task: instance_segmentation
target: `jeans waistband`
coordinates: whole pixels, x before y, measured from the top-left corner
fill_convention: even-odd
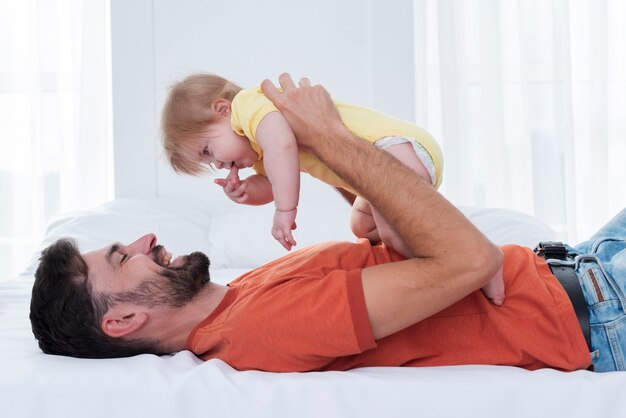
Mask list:
[[[576,270],[577,261],[569,261],[567,258],[567,249],[562,243],[556,242],[548,242],[544,243],[540,243],[535,250],[537,254],[545,259],[551,271],[564,289],[571,302],[581,329],[589,350],[592,351],[589,315],[587,304]]]

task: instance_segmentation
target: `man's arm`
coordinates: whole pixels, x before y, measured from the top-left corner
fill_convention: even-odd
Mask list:
[[[483,286],[496,272],[502,264],[502,251],[490,242],[455,208],[422,178],[388,154],[355,137],[343,124],[329,95],[321,86],[311,86],[307,79],[300,80],[300,88],[296,87],[288,74],[282,74],[279,79],[283,92],[278,91],[267,79],[262,84],[263,91],[282,113],[290,124],[300,147],[313,153],[373,204],[394,227],[417,257],[401,262],[385,264],[364,269],[362,273],[363,288],[371,326],[376,339],[395,333],[438,312]],[[402,193],[398,193],[396,185],[403,185]]]

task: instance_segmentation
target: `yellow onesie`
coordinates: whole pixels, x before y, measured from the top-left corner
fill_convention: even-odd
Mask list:
[[[438,187],[441,182],[443,161],[441,151],[435,140],[427,131],[412,124],[364,107],[357,106],[338,101],[334,101],[343,122],[349,130],[359,137],[373,144],[378,140],[387,137],[407,137],[418,143],[428,153],[434,164],[434,173],[433,186]],[[234,97],[231,107],[231,127],[237,133],[248,138],[253,148],[261,158],[252,168],[260,175],[266,175],[263,163],[263,151],[256,139],[256,129],[263,118],[270,112],[278,111],[271,101],[265,97],[260,88],[243,89]],[[332,186],[343,188],[357,195],[353,189],[317,158],[309,153],[299,152],[300,170]]]

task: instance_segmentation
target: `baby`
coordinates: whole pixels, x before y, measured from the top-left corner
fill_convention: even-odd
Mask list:
[[[289,251],[296,243],[291,233],[296,227],[296,219],[299,196],[300,172],[306,172],[354,198],[350,222],[353,233],[358,237],[366,238],[373,242],[381,241],[407,257],[414,256],[398,234],[381,214],[346,183],[313,155],[300,151],[290,126],[270,100],[265,97],[260,88],[244,89],[219,76],[210,74],[195,74],[172,86],[164,108],[162,118],[163,142],[168,160],[176,172],[197,175],[204,173],[211,167],[229,170],[228,177],[214,180],[235,203],[261,205],[274,201],[275,209],[272,230],[273,237]],[[358,137],[389,153],[435,187],[441,183],[442,169],[442,156],[439,146],[428,132],[412,124],[366,108],[334,101],[345,125]],[[482,290],[496,305],[504,301],[504,286],[501,278],[493,278]],[[256,173],[243,180],[239,179],[238,169],[252,167]]]

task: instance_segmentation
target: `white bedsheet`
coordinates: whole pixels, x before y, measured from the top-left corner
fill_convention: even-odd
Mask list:
[[[126,359],[88,360],[45,355],[38,348],[30,330],[28,311],[34,264],[19,279],[0,284],[0,417],[108,417],[127,416],[166,417],[387,417],[391,416],[448,417],[626,417],[626,373],[597,374],[585,371],[565,373],[552,370],[528,371],[511,367],[477,366],[423,368],[365,368],[344,372],[289,373],[238,372],[219,360],[203,362],[188,352],[163,357],[144,355]],[[229,205],[175,200],[122,200],[105,205],[96,211],[73,214],[62,217],[52,224],[42,246],[63,235],[76,236],[82,249],[87,250],[118,240],[126,242],[145,232],[155,232],[163,243],[177,254],[198,250],[206,251],[212,259],[212,280],[224,284],[251,267],[285,253],[270,237],[271,208],[251,208]],[[553,238],[553,233],[548,227],[532,218],[505,210],[465,208],[465,212],[494,242],[533,245],[540,240]],[[296,238],[301,246],[328,239],[351,239],[347,226],[347,206],[340,202],[301,210]]]

